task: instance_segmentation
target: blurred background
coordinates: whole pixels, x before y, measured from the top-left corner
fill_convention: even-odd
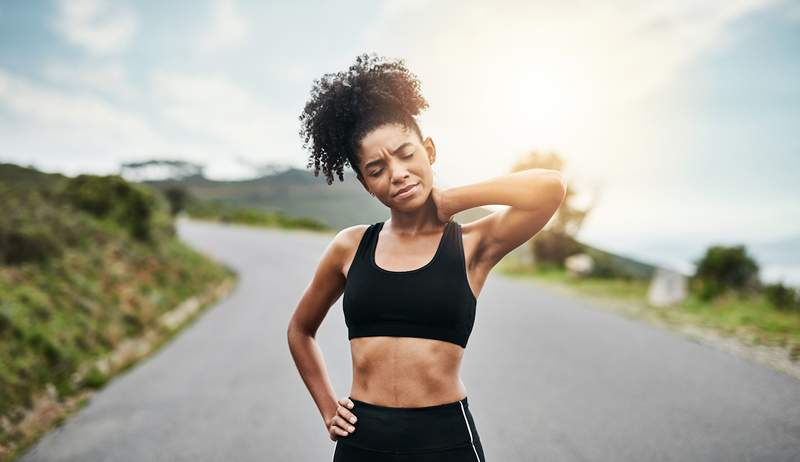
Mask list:
[[[797,263],[780,258],[781,253],[798,255],[800,205],[796,174],[799,169],[800,67],[800,7],[793,1],[678,2],[501,3],[397,1],[278,4],[233,1],[177,2],[3,2],[0,8],[0,155],[5,161],[69,175],[118,173],[122,163],[157,159],[199,162],[209,180],[258,178],[266,164],[303,170],[308,155],[300,150],[298,117],[315,77],[345,69],[361,51],[403,58],[420,79],[431,108],[420,117],[425,136],[432,136],[438,147],[437,178],[445,185],[463,184],[506,173],[529,151],[557,152],[585,203],[595,204],[578,234],[586,242],[688,271],[693,258],[712,241],[748,243],[760,257],[765,278],[800,283]],[[345,189],[341,186],[324,189],[331,194]]]
[[[786,348],[792,362],[800,356],[800,4],[794,0],[631,2],[481,2],[477,1],[267,2],[220,0],[182,2],[0,1],[0,336],[0,413],[3,419],[0,455],[36,433],[19,427],[40,389],[55,397],[99,386],[126,361],[87,364],[143,333],[180,302],[235,279],[234,272],[187,247],[176,235],[175,217],[330,233],[350,225],[385,220],[389,211],[363,191],[350,170],[330,187],[306,168],[308,153],[301,149],[298,118],[316,77],[346,69],[360,52],[404,59],[431,106],[419,118],[421,130],[437,144],[436,179],[442,187],[467,184],[531,167],[557,168],[568,178],[570,191],[563,207],[543,231],[503,261],[502,271],[569,286],[584,293],[633,298],[682,320],[732,332],[748,331],[751,338]],[[460,213],[462,223],[503,207],[489,206]]]

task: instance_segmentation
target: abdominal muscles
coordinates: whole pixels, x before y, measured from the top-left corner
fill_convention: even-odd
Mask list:
[[[464,349],[458,345],[438,340],[412,337],[399,337],[375,336],[355,338],[350,340],[353,365],[353,381],[350,396],[355,399],[379,405],[395,407],[420,407],[456,401],[466,396],[466,390],[459,376],[460,365]]]

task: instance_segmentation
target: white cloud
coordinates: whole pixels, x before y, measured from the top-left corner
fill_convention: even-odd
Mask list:
[[[212,158],[212,153],[202,146],[177,144],[150,123],[146,116],[109,103],[102,98],[57,90],[34,83],[27,79],[0,69],[0,108],[7,110],[13,115],[11,122],[0,125],[0,157],[23,164],[33,163],[40,168],[74,174],[85,172],[104,173],[114,172],[122,161],[138,160],[163,157],[191,160],[199,158]]]
[[[478,181],[490,176],[505,174],[517,158],[530,149],[556,150],[567,159],[567,167],[575,176],[602,178],[607,184],[626,184],[631,174],[655,181],[656,149],[671,151],[681,140],[666,140],[657,146],[653,145],[653,128],[639,104],[674,81],[687,63],[727,42],[729,35],[726,27],[734,20],[766,6],[775,0],[638,2],[630,1],[561,3],[453,1],[422,2],[416,1],[389,1],[380,19],[371,23],[363,42],[380,55],[405,58],[410,70],[421,78],[421,91],[431,104],[421,118],[423,131],[433,136],[441,155],[436,158],[440,176],[458,176],[458,183]],[[650,202],[643,200],[631,209],[614,194],[604,197],[605,206],[632,214],[645,213]],[[665,217],[659,222],[628,223],[626,227],[638,226],[633,233],[662,225]],[[672,152],[674,162],[681,162],[679,149]],[[647,187],[636,193],[648,194]]]
[[[88,138],[99,132],[118,139],[122,143],[128,143],[135,140],[139,143],[147,144],[156,141],[158,137],[149,125],[140,117],[115,107],[98,98],[69,93],[64,93],[34,84],[25,79],[0,70],[0,102],[12,110],[27,117],[33,122],[50,127],[81,132]]]
[[[295,119],[272,110],[252,94],[233,82],[219,75],[191,75],[162,71],[153,72],[151,81],[153,94],[158,100],[160,115],[168,122],[193,132],[200,136],[212,136],[219,144],[220,154],[232,159],[240,157],[254,161],[267,161],[267,154],[271,160],[277,160],[297,151]]]
[[[136,97],[139,93],[130,82],[124,63],[114,62],[82,66],[70,65],[64,62],[48,62],[44,68],[44,73],[50,81],[71,85],[86,90],[97,91],[118,99],[129,100]]]
[[[213,0],[212,7],[212,22],[208,31],[203,34],[200,44],[203,49],[209,51],[215,51],[235,47],[241,45],[244,41],[247,31],[247,26],[245,21],[238,9],[235,0]]]
[[[104,0],[59,0],[59,13],[53,24],[55,29],[61,33],[71,43],[84,48],[94,55],[108,55],[118,53],[125,50],[129,45],[137,27],[137,17],[131,9],[117,4],[111,4]]]
[[[252,166],[268,162],[289,162],[298,152],[295,118],[274,112],[261,103],[255,96],[223,77],[187,75],[162,72],[153,73],[152,86],[142,94],[155,99],[156,120],[149,114],[131,110],[124,104],[110,102],[98,95],[72,89],[61,90],[40,84],[0,69],[0,109],[8,111],[12,117],[0,126],[0,154],[4,159],[24,164],[35,162],[38,167],[70,174],[85,172],[104,173],[116,171],[121,162],[157,158],[183,159],[203,163],[211,178],[239,178],[253,174]],[[83,71],[69,72],[57,65],[52,65],[47,73],[85,86],[87,78]],[[125,73],[109,70],[111,89],[116,80]],[[181,131],[189,136],[180,138]]]

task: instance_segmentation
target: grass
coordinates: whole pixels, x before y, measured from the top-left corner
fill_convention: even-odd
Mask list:
[[[6,206],[0,216],[0,461],[18,454],[69,414],[86,403],[80,400],[141,359],[128,351],[129,344],[154,346],[149,353],[177,333],[161,325],[161,316],[188,299],[198,297],[207,306],[209,295],[235,278],[233,271],[188,247],[177,238],[166,202],[145,189],[133,186],[116,177],[65,177],[0,163],[0,202]],[[108,360],[110,353],[126,353],[113,357],[121,359]],[[181,325],[185,326],[198,314],[199,310]],[[103,370],[91,368],[102,360]],[[107,205],[113,213],[101,213]]]
[[[219,201],[195,201],[186,208],[186,214],[193,219],[226,223],[232,223],[252,226],[291,229],[302,229],[316,231],[329,231],[328,227],[315,220],[309,218],[288,216],[278,211],[268,211],[252,207],[232,205]]]
[[[0,344],[0,415],[5,415],[13,427],[24,417],[23,409],[32,407],[34,396],[49,383],[54,384],[60,402],[84,390],[101,388],[113,377],[134,364],[127,364],[118,370],[104,372],[92,367],[80,383],[73,382],[72,375],[81,367],[107,355],[125,340],[141,337],[145,332],[155,331],[158,346],[176,334],[158,326],[158,317],[188,298],[205,292],[234,276],[232,271],[197,253],[176,239],[162,242],[157,250],[123,239],[94,249],[68,250],[62,258],[43,264],[28,264],[15,267],[0,266],[0,318],[6,327],[2,329],[5,338]],[[41,433],[25,434],[0,428],[0,446],[17,447],[17,453],[36,439]]]
[[[800,361],[800,312],[786,311],[775,309],[762,294],[747,297],[730,293],[711,301],[703,301],[692,293],[681,303],[668,307],[658,307],[650,305],[647,298],[650,281],[597,278],[584,278],[576,277],[557,267],[542,267],[535,269],[521,264],[513,259],[505,259],[497,266],[501,273],[510,277],[535,281],[542,284],[584,297],[634,318],[657,320],[673,326],[699,326],[712,329],[724,336],[736,338],[748,344],[758,344],[786,348],[791,361]]]

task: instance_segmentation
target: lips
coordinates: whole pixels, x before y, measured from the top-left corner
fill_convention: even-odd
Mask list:
[[[418,184],[411,184],[413,185],[409,185],[401,189],[394,194],[394,196],[397,196],[405,192],[406,192],[417,185]]]

